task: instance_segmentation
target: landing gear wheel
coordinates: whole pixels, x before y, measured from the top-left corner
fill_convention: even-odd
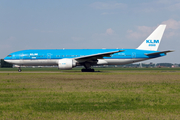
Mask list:
[[[20,67],[18,70],[18,72],[21,72],[22,71]]]
[[[81,69],[82,72],[94,72],[94,69]]]

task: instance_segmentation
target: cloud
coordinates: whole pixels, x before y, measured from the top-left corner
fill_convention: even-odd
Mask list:
[[[106,35],[111,35],[115,32],[110,28],[108,28],[106,31]]]
[[[103,48],[107,48],[111,46],[115,47],[114,46],[118,47],[117,41],[119,42],[120,39],[118,34],[116,34],[116,33],[112,28],[108,28],[104,30],[105,31],[101,33],[97,33],[93,34],[91,38],[93,40],[89,40],[92,42],[90,44],[94,45],[93,46],[93,47],[97,46],[97,48],[101,47]]]
[[[142,40],[143,38],[146,39],[146,37],[147,37],[155,30],[157,26],[156,27],[154,26],[155,27],[142,26],[138,26],[137,25],[136,30],[128,30],[127,33],[127,38],[135,40]],[[161,24],[165,24],[167,25],[166,32],[164,35],[165,38],[167,38],[175,36],[179,36],[180,25],[180,21],[177,21],[173,19],[170,19],[166,21],[161,22],[163,23]]]
[[[106,3],[104,2],[96,2],[90,5],[90,6],[96,9],[123,9],[127,7],[127,5],[122,3],[119,3],[115,2],[117,3],[113,2]]]
[[[116,35],[114,31],[115,30],[113,30],[110,28],[106,29],[106,32],[104,33],[96,33],[92,36],[107,36],[105,37],[109,36]]]
[[[134,4],[136,5],[131,6],[131,4],[128,4],[128,8],[129,6],[128,10],[130,10],[130,11],[138,14],[143,13],[155,13],[160,12],[160,11],[164,13],[165,11],[169,12],[173,12],[171,11],[175,12],[174,15],[176,12],[177,14],[180,9],[180,1],[178,0],[151,0],[153,1],[138,2]]]
[[[170,19],[166,21],[163,21],[162,23],[167,25],[167,29],[175,29],[173,30],[177,29],[180,29],[180,21],[172,20],[174,19]]]
[[[146,36],[147,38],[149,34],[153,31],[154,27],[142,26],[137,26],[135,31],[132,30],[128,30],[127,32],[127,36],[129,39],[138,40],[142,40],[143,37],[145,39]]]
[[[165,35],[165,37],[170,38],[168,37],[179,36],[179,31],[180,33],[179,29],[180,31],[180,21],[177,21],[173,19],[170,19],[166,21],[161,22],[163,23],[161,24],[166,24],[167,26],[167,31]]]

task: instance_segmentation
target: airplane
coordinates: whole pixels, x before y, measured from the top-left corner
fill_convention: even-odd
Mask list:
[[[14,52],[5,57],[4,60],[5,61],[14,65],[19,68],[18,71],[21,72],[21,66],[40,66],[57,65],[59,70],[69,70],[77,66],[84,66],[84,68],[80,71],[85,72],[95,72],[93,71],[95,70],[90,67],[97,65],[123,65],[138,62],[155,58],[164,56],[169,52],[174,52],[170,50],[162,51],[157,51],[166,27],[166,25],[162,24],[157,27],[144,41],[138,48],[134,49],[35,49],[25,50]]]

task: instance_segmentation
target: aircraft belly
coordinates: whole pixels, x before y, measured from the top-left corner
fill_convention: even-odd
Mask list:
[[[141,61],[146,60],[148,59],[103,59],[108,63],[105,65],[121,65],[128,64]],[[97,64],[98,64],[98,63],[97,62]]]

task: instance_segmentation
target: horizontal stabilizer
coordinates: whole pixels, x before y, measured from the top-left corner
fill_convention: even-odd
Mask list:
[[[148,56],[159,55],[163,53],[165,53],[165,54],[169,52],[174,52],[172,50],[168,50],[168,51],[157,52],[148,54],[144,54]]]

